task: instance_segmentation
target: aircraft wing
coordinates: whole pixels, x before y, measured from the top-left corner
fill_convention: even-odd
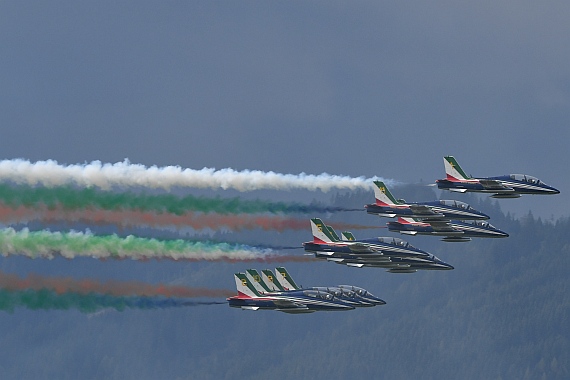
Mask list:
[[[450,222],[448,221],[428,221],[430,222],[425,222],[430,224],[434,231],[439,232],[454,232],[457,230],[452,227]]]
[[[408,207],[417,215],[425,215],[431,217],[443,215],[438,213],[434,212],[432,208],[428,206],[424,205],[417,205],[413,204]]]
[[[288,309],[290,308],[295,309],[299,308],[300,309],[307,309],[306,305],[288,300],[281,299],[272,300],[274,304],[281,309]]]
[[[352,244],[348,245],[348,248],[354,253],[376,253],[381,251],[372,248],[367,244],[357,243]]]
[[[515,190],[509,186],[505,186],[501,181],[488,179],[480,179],[479,182],[485,189],[496,191],[505,191],[510,192]]]

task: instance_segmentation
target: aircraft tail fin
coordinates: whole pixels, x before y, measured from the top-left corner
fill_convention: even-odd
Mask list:
[[[344,241],[354,241],[356,240],[354,236],[351,232],[347,231],[345,231],[341,233],[342,239]]]
[[[334,241],[339,241],[341,240],[339,236],[338,236],[336,232],[331,226],[327,225],[326,226],[326,227],[330,234],[334,239]]]
[[[264,281],[268,288],[269,288],[273,291],[282,291],[284,290],[283,286],[279,283],[276,277],[271,270],[267,269],[263,269],[265,270],[262,270],[262,280]]]
[[[261,294],[271,292],[271,289],[263,282],[262,277],[258,272],[257,270],[253,269],[248,269],[245,274],[248,279],[253,286],[257,291],[257,292]]]
[[[327,227],[322,221],[321,219],[317,218],[311,218],[311,226],[314,242],[315,244],[331,243],[335,241],[334,235],[331,235],[330,231]]]
[[[397,221],[402,224],[411,224],[418,221],[414,218],[412,218],[398,217]]]
[[[287,271],[284,267],[277,267],[276,270],[276,277],[278,281],[282,286],[285,290],[295,290],[299,289],[299,287],[294,281]]]
[[[236,286],[239,296],[245,296],[251,298],[261,297],[259,293],[251,283],[247,277],[245,273],[235,273],[234,277],[235,279]]]
[[[472,178],[472,177],[466,174],[453,156],[444,156],[444,163],[446,174],[447,179],[450,181],[466,180]]]
[[[401,204],[392,194],[387,187],[382,181],[374,181],[375,186],[374,191],[376,200],[376,204],[380,206],[389,206]]]

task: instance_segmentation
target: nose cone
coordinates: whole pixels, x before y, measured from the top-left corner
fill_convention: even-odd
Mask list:
[[[454,268],[453,266],[440,260],[439,259],[436,263],[436,269],[441,270],[453,270]]]
[[[498,233],[497,237],[504,238],[509,237],[509,234],[503,231],[499,230],[495,231]]]
[[[385,301],[379,298],[375,297],[373,297],[372,300],[375,306],[376,305],[385,305],[386,303]]]
[[[551,187],[550,188],[550,194],[560,194],[560,191],[558,189]]]

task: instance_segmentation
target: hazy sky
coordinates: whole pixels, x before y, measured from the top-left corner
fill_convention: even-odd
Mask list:
[[[536,210],[537,215],[565,215],[570,199],[566,164],[570,159],[570,84],[569,3],[561,2],[504,1],[500,2],[271,2],[114,2],[0,2],[0,158],[55,159],[65,164],[96,160],[114,162],[129,158],[133,163],[266,170],[288,173],[330,173],[357,176],[381,176],[407,182],[430,182],[444,175],[442,156],[452,154],[474,176],[488,176],[522,172],[538,177],[563,191],[558,197],[505,200],[501,204]]]
[[[431,183],[445,175],[442,156],[454,155],[466,172],[478,177],[526,172],[561,190],[561,195],[499,200],[502,209],[547,217],[570,216],[570,148],[570,1],[130,1],[5,1],[0,1],[0,160],[22,158],[33,161],[51,159],[66,164],[128,160],[146,165],[271,170],[276,172],[385,177],[408,183]],[[45,312],[20,308],[13,314],[0,312],[0,336],[6,349],[0,367],[33,378],[134,378],[183,378],[189,365],[201,377],[230,368],[225,376],[323,377],[322,369],[340,367],[336,377],[382,376],[386,363],[397,373],[430,375],[425,365],[470,368],[476,375],[493,368],[511,368],[523,352],[537,360],[521,366],[556,367],[548,354],[554,353],[562,369],[568,340],[564,330],[565,278],[558,269],[566,267],[567,251],[545,243],[535,250],[536,236],[509,230],[511,238],[449,245],[429,236],[406,239],[457,267],[454,271],[393,275],[371,268],[359,270],[329,263],[285,263],[302,285],[355,284],[387,300],[389,305],[342,315],[290,316],[275,312],[246,313],[223,305],[170,311],[131,311],[84,316],[75,311]],[[251,265],[242,263],[73,259],[29,260],[22,257],[0,257],[0,270],[10,273],[158,282],[234,289],[232,274]],[[312,237],[307,231],[244,231],[227,237],[241,242],[296,246]],[[336,214],[333,219],[378,221],[363,212]],[[308,195],[304,192],[266,192],[281,201]],[[358,230],[359,236],[388,235],[388,230]],[[296,372],[292,364],[304,362],[311,373]],[[333,195],[316,192],[314,197],[327,203]],[[217,191],[223,196],[237,196],[237,191]],[[252,341],[260,355],[245,348]],[[265,367],[255,373],[260,356]],[[324,360],[312,362],[314,352]]]

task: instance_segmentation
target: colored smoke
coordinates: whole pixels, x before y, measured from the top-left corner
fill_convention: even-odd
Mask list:
[[[193,306],[219,304],[225,304],[225,302],[217,301],[194,301],[176,298],[163,298],[139,296],[122,297],[100,294],[91,293],[87,294],[68,293],[58,294],[52,291],[46,289],[17,291],[11,291],[0,288],[0,309],[8,312],[12,312],[19,307],[23,307],[34,310],[63,310],[76,309],[85,313],[92,313],[102,309],[107,309],[111,308],[120,311],[130,308],[143,309],[158,309]]]
[[[136,281],[119,281],[111,280],[103,282],[98,280],[88,279],[77,280],[70,277],[47,277],[34,274],[30,274],[23,278],[19,277],[18,275],[5,273],[0,271],[0,288],[11,291],[37,290],[46,289],[59,294],[70,292],[81,294],[95,293],[116,296],[175,297],[182,298],[211,297],[218,298],[231,296],[234,292],[229,290],[221,289],[195,288],[178,285],[152,284]]]
[[[127,308],[148,309],[153,309],[218,304],[222,304],[226,302],[220,301],[191,300],[191,298],[224,298],[230,296],[235,292],[223,289],[193,288],[184,286],[157,284],[151,284],[134,281],[110,281],[102,282],[91,279],[77,280],[72,278],[48,277],[31,274],[24,278],[11,274],[0,272],[0,310],[12,312],[18,307],[24,307],[35,310],[67,310],[73,308],[85,312],[94,312],[101,309],[112,308],[121,311]]]
[[[21,206],[16,208],[7,207],[0,203],[0,221],[7,223],[23,223],[31,221],[38,221],[46,223],[63,222],[72,223],[113,224],[123,228],[145,226],[156,228],[175,227],[179,228],[190,227],[196,230],[210,229],[214,230],[227,229],[235,232],[243,230],[260,229],[277,231],[294,230],[310,230],[308,219],[293,218],[276,216],[239,214],[233,215],[187,212],[181,215],[163,213],[147,212],[128,210],[100,210],[96,209],[68,210],[57,207],[38,206],[33,209]],[[339,229],[362,229],[375,227],[352,224],[337,223],[332,226]]]
[[[101,259],[165,259],[199,261],[227,261],[231,262],[244,261],[271,262],[308,261],[301,256],[289,255],[281,255],[276,251],[269,248],[258,248],[242,244],[218,243],[206,241],[191,241],[179,239],[173,240],[162,240],[137,237],[130,235],[122,239],[116,235],[96,236],[89,232],[61,232],[39,231],[32,232],[27,229],[17,231],[12,228],[0,229],[0,252],[3,256],[16,255],[21,255],[33,258],[52,258],[56,256],[61,256],[69,259],[80,256]]]
[[[272,202],[261,200],[244,200],[236,197],[232,198],[223,198],[219,197],[211,198],[188,195],[181,197],[170,194],[149,195],[130,192],[115,193],[99,191],[93,188],[74,188],[69,186],[49,188],[45,187],[13,186],[0,183],[0,199],[4,204],[13,208],[21,206],[31,207],[46,206],[50,208],[58,207],[68,210],[80,210],[90,208],[106,210],[133,210],[149,212],[168,213],[179,215],[192,211],[223,214],[258,213],[322,213],[346,211],[361,211],[361,209],[356,210],[338,207],[330,207],[314,204],[304,204],[292,202]]]

